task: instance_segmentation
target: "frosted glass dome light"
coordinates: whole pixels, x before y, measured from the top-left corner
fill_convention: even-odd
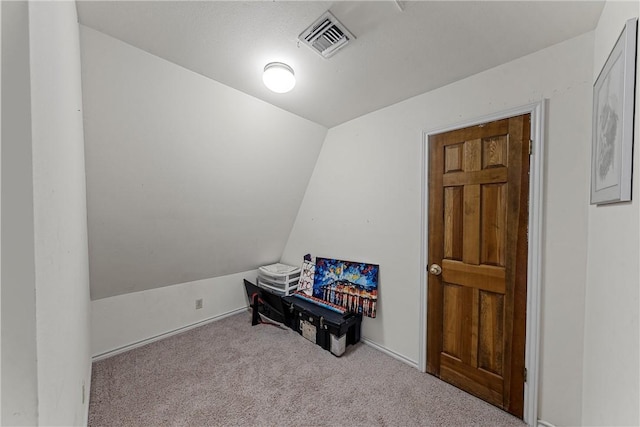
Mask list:
[[[279,93],[286,93],[293,89],[296,83],[293,69],[286,64],[278,62],[273,62],[268,64],[264,67],[263,80],[265,86],[274,92]]]

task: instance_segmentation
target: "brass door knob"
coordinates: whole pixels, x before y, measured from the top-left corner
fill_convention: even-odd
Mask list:
[[[442,271],[442,267],[439,265],[434,263],[434,264],[431,265],[429,269],[429,273],[436,276],[441,275]]]

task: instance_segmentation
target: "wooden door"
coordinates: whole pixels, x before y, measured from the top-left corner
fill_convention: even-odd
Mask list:
[[[427,372],[519,417],[523,417],[526,293],[530,123],[529,114],[435,135],[429,136],[429,256],[427,350]]]

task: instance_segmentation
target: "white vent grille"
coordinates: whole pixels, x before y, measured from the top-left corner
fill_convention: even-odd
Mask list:
[[[346,45],[351,40],[356,38],[328,11],[298,36],[299,40],[321,55],[325,58],[329,58]]]

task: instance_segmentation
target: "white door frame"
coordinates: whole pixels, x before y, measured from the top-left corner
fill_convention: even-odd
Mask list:
[[[541,280],[543,209],[543,185],[546,99],[538,102],[507,110],[464,122],[423,132],[422,155],[423,160],[421,177],[422,185],[422,207],[421,226],[422,227],[420,289],[419,368],[422,372],[426,372],[427,273],[428,263],[428,190],[427,179],[429,171],[428,166],[428,139],[432,135],[525,114],[531,114],[531,128],[532,152],[530,159],[529,206],[528,228],[529,230],[528,251],[526,333],[525,352],[525,367],[527,371],[527,379],[524,390],[524,407],[523,420],[530,426],[537,426],[539,369]]]

